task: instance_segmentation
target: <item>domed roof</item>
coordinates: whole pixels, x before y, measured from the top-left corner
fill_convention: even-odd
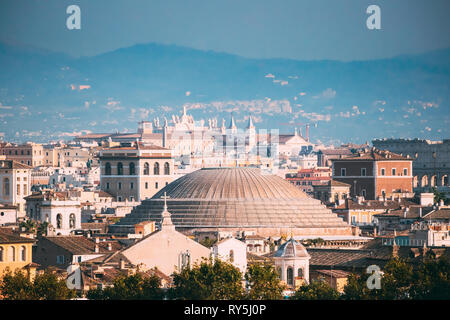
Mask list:
[[[263,174],[260,169],[252,168],[218,168],[214,169],[202,169],[183,176],[163,188],[150,199],[145,200],[124,218],[115,225],[131,226],[142,221],[152,220],[160,223],[164,206],[163,195],[167,193],[167,205],[174,225],[178,228],[192,229],[197,228],[324,228],[348,228],[347,224],[318,200],[311,198],[291,184],[278,176]]]
[[[178,179],[171,183],[152,197],[154,199],[159,199],[163,196],[165,191],[173,199],[205,199],[212,200],[235,199],[276,199],[309,198],[302,191],[278,176],[261,174],[261,170],[256,168],[218,168],[220,169],[205,168],[186,175]]]
[[[310,258],[310,256],[307,252],[306,248],[299,242],[292,238],[280,246],[276,252],[274,253],[274,257],[281,258]]]

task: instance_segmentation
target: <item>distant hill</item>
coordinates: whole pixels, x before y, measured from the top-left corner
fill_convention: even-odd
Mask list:
[[[33,48],[0,44],[0,132],[4,132],[4,139],[44,141],[48,139],[69,138],[71,133],[87,130],[95,132],[134,131],[139,120],[156,116],[170,116],[181,111],[183,104],[188,103],[188,108],[196,119],[214,117],[229,119],[231,111],[240,122],[238,126],[245,126],[244,118],[250,114],[255,116],[257,128],[278,128],[283,132],[290,132],[305,123],[312,124],[311,135],[313,140],[338,143],[342,141],[362,142],[377,137],[419,137],[432,138],[449,137],[450,48],[424,54],[399,56],[391,59],[349,62],[329,61],[301,61],[282,59],[251,59],[223,53],[150,43],[120,49],[92,57],[73,58],[66,55]]]

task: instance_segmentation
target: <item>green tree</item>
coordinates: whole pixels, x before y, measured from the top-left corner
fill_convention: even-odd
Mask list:
[[[434,202],[439,204],[442,199],[446,204],[447,199],[445,194],[441,192],[435,187],[434,188],[433,186],[432,191],[434,195]]]
[[[59,279],[56,274],[49,272],[44,273],[36,276],[33,283],[34,291],[39,298],[45,300],[64,300],[71,299],[76,297],[76,291],[68,288],[65,279]]]
[[[338,291],[332,288],[324,281],[314,281],[309,284],[305,284],[300,287],[290,299],[297,300],[335,300],[339,299],[340,295]]]
[[[139,272],[132,275],[120,275],[114,279],[112,287],[108,287],[104,289],[92,289],[87,292],[87,298],[93,300],[162,300],[164,297],[164,292],[161,286],[161,280],[158,276],[154,275],[149,276]]]
[[[279,276],[272,265],[266,264],[253,264],[249,266],[245,275],[245,279],[247,280],[249,288],[246,298],[252,300],[273,300],[282,299],[283,295],[282,293],[285,287],[281,282]]]
[[[393,258],[385,265],[384,269],[384,273],[381,279],[381,290],[379,291],[379,295],[380,299],[392,300],[409,299],[409,290],[411,286],[413,279],[413,269],[412,265],[403,259],[397,258]]]
[[[244,291],[241,283],[242,275],[238,268],[229,263],[216,259],[203,260],[200,264],[195,264],[192,268],[188,267],[180,271],[173,274],[173,280],[174,286],[170,291],[170,298],[174,299],[189,300],[233,300],[242,299],[244,295]]]
[[[365,273],[361,275],[353,274],[349,275],[348,280],[347,278],[347,283],[344,288],[344,292],[340,299],[347,300],[368,300],[377,299],[378,297],[377,289],[369,289],[367,285],[367,280],[370,275]]]
[[[36,230],[36,222],[31,219],[28,219],[28,220],[21,222],[19,226],[21,230],[22,230],[28,233],[34,233]]]
[[[6,300],[37,300],[38,298],[35,293],[33,289],[33,283],[29,279],[23,272],[19,271],[13,273],[10,271],[8,269],[0,280],[0,295]]]
[[[49,223],[47,222],[41,222],[43,223],[39,223],[37,229],[37,236],[46,236],[47,234],[47,230]]]
[[[217,241],[217,239],[214,239],[206,238],[202,240],[199,243],[204,246],[208,248],[211,248]]]
[[[21,271],[16,271],[15,273],[7,272],[0,281],[0,295],[9,300],[62,300],[74,298],[76,294],[75,290],[68,289],[65,281],[58,278],[55,274],[47,272],[44,273],[35,277],[34,281],[32,281]]]
[[[412,284],[410,291],[410,297],[413,299],[421,299],[444,300],[450,300],[450,263],[442,258],[438,260],[434,260],[428,259],[414,272]]]

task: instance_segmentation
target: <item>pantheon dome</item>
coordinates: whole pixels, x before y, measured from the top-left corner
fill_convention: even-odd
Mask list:
[[[167,195],[167,206],[176,229],[182,232],[207,231],[238,231],[253,230],[263,236],[274,236],[286,234],[305,235],[351,235],[351,227],[319,201],[308,196],[299,189],[278,176],[263,174],[259,168],[204,168],[183,176],[174,181],[162,189],[150,199],[145,200],[130,213],[113,226],[112,230],[119,228],[131,227],[140,222],[149,220],[161,223],[164,204],[163,195]]]

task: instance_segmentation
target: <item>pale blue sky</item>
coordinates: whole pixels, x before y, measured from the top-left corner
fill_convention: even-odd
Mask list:
[[[0,5],[0,41],[25,44],[76,55],[92,55],[139,43],[153,42],[185,46],[199,49],[227,52],[247,57],[270,58],[359,60],[389,57],[401,54],[418,53],[450,46],[450,0],[397,0],[393,1],[361,0],[191,0],[24,0],[1,0]],[[75,3],[81,7],[82,30],[66,30],[66,7]],[[366,28],[366,8],[371,4],[380,5],[382,30],[371,31]]]

